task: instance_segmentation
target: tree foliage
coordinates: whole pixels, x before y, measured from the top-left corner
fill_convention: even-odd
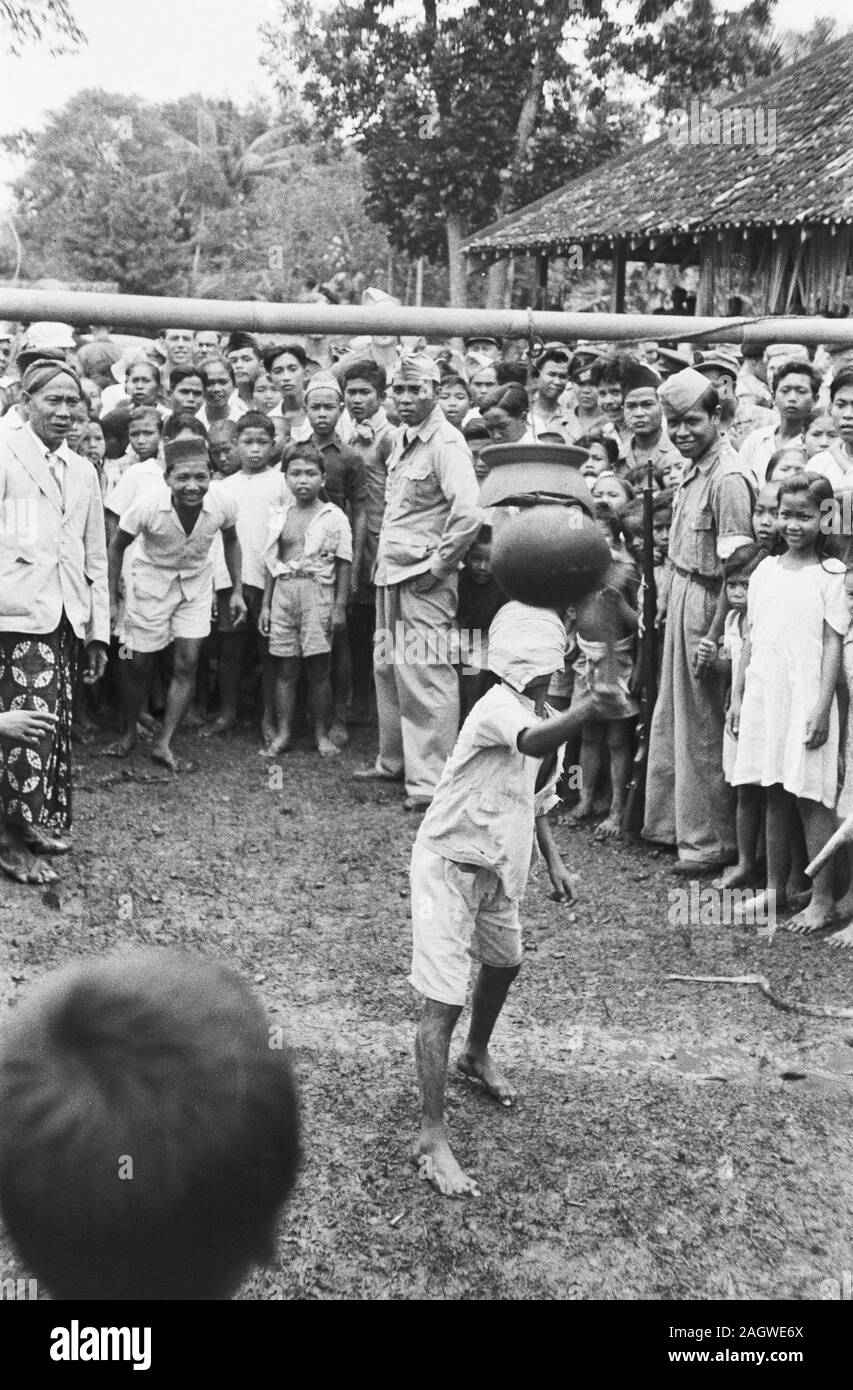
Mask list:
[[[20,3],[16,0],[0,0],[0,39],[6,51],[19,56],[26,47],[36,43],[46,43],[54,54],[66,53],[86,43],[85,35],[76,22],[69,0],[36,0],[32,3]]]

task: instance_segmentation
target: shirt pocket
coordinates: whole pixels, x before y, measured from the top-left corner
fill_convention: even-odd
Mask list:
[[[422,506],[435,500],[437,484],[433,470],[428,460],[414,460],[404,466],[402,472],[404,482],[403,486],[404,496],[413,503]]]
[[[694,516],[691,525],[691,544],[694,564],[697,570],[704,572],[714,571],[716,565],[716,556],[713,515],[709,506],[703,506]]]

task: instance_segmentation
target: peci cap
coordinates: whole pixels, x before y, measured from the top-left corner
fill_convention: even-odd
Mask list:
[[[207,442],[201,436],[170,441],[164,445],[163,452],[167,471],[181,464],[202,462],[209,463],[209,456]]]

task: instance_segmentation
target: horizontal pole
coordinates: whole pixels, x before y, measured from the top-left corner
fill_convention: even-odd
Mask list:
[[[603,313],[569,313],[540,311],[413,307],[389,305],[359,306],[307,303],[287,304],[4,288],[0,290],[0,318],[8,320],[69,322],[74,325],[110,325],[117,330],[178,328],[250,331],[275,334],[414,335],[436,338],[482,334],[503,338],[524,338],[535,336],[547,341],[698,339],[751,343],[784,342],[853,347],[853,320],[782,316],[724,318]]]

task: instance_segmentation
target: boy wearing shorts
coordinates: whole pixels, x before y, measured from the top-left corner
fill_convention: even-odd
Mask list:
[[[275,431],[272,421],[263,413],[252,411],[245,413],[235,425],[240,470],[222,480],[219,487],[235,499],[238,507],[237,531],[242,559],[242,591],[247,611],[247,622],[235,626],[230,611],[231,588],[222,550],[217,542],[215,558],[215,582],[220,640],[219,682],[220,710],[217,718],[202,730],[203,737],[227,732],[235,726],[240,682],[255,654],[260,658],[263,708],[262,733],[265,748],[275,737],[274,700],[275,671],[268,650],[268,641],[258,630],[265,583],[264,551],[268,541],[271,515],[291,497],[283,473],[272,466],[274,459]]]
[[[123,554],[138,536],[141,540],[132,558],[131,587],[125,618],[125,640],[130,651],[123,682],[127,730],[112,750],[116,756],[127,756],[136,745],[138,717],[146,699],[156,655],[174,641],[174,665],[162,726],[151,748],[151,758],[174,771],[182,770],[170,747],[176,730],[191,702],[201,645],[210,632],[213,589],[211,550],[216,535],[221,531],[226,565],[231,582],[230,611],[235,624],[246,620],[241,580],[242,562],[236,527],[237,501],[211,481],[206,441],[196,438],[177,440],[165,446],[165,485],[146,490],[122,516],[109,548],[111,596],[117,604]]]
[[[318,750],[325,757],[340,753],[328,735],[332,720],[331,655],[333,635],[345,628],[352,556],[352,533],[346,514],[332,503],[319,500],[325,479],[323,455],[315,445],[294,443],[286,450],[284,464],[286,481],[292,497],[273,515],[265,557],[267,570],[259,631],[269,639],[269,653],[276,660],[275,693],[276,732],[266,751],[270,757],[287,750],[290,742],[298,678],[304,662]]]
[[[564,667],[565,627],[556,611],[510,602],[500,609],[489,631],[489,669],[501,679],[474,707],[463,726],[418,832],[411,859],[413,952],[410,982],[424,998],[415,1049],[422,1108],[421,1130],[413,1157],[421,1176],[445,1196],[478,1195],[477,1182],[463,1171],[450,1148],[444,1118],[444,1099],[450,1040],[464,1006],[472,956],[479,960],[468,1039],[456,1067],[507,1109],[517,1097],[489,1053],[489,1040],[523,957],[518,907],[525,890],[535,835],[559,901],[572,901],[571,879],[552,839],[546,816],[557,801],[555,789],[561,746],[590,717],[614,717],[622,702],[616,689],[602,687],[568,712],[542,719],[551,675]]]

